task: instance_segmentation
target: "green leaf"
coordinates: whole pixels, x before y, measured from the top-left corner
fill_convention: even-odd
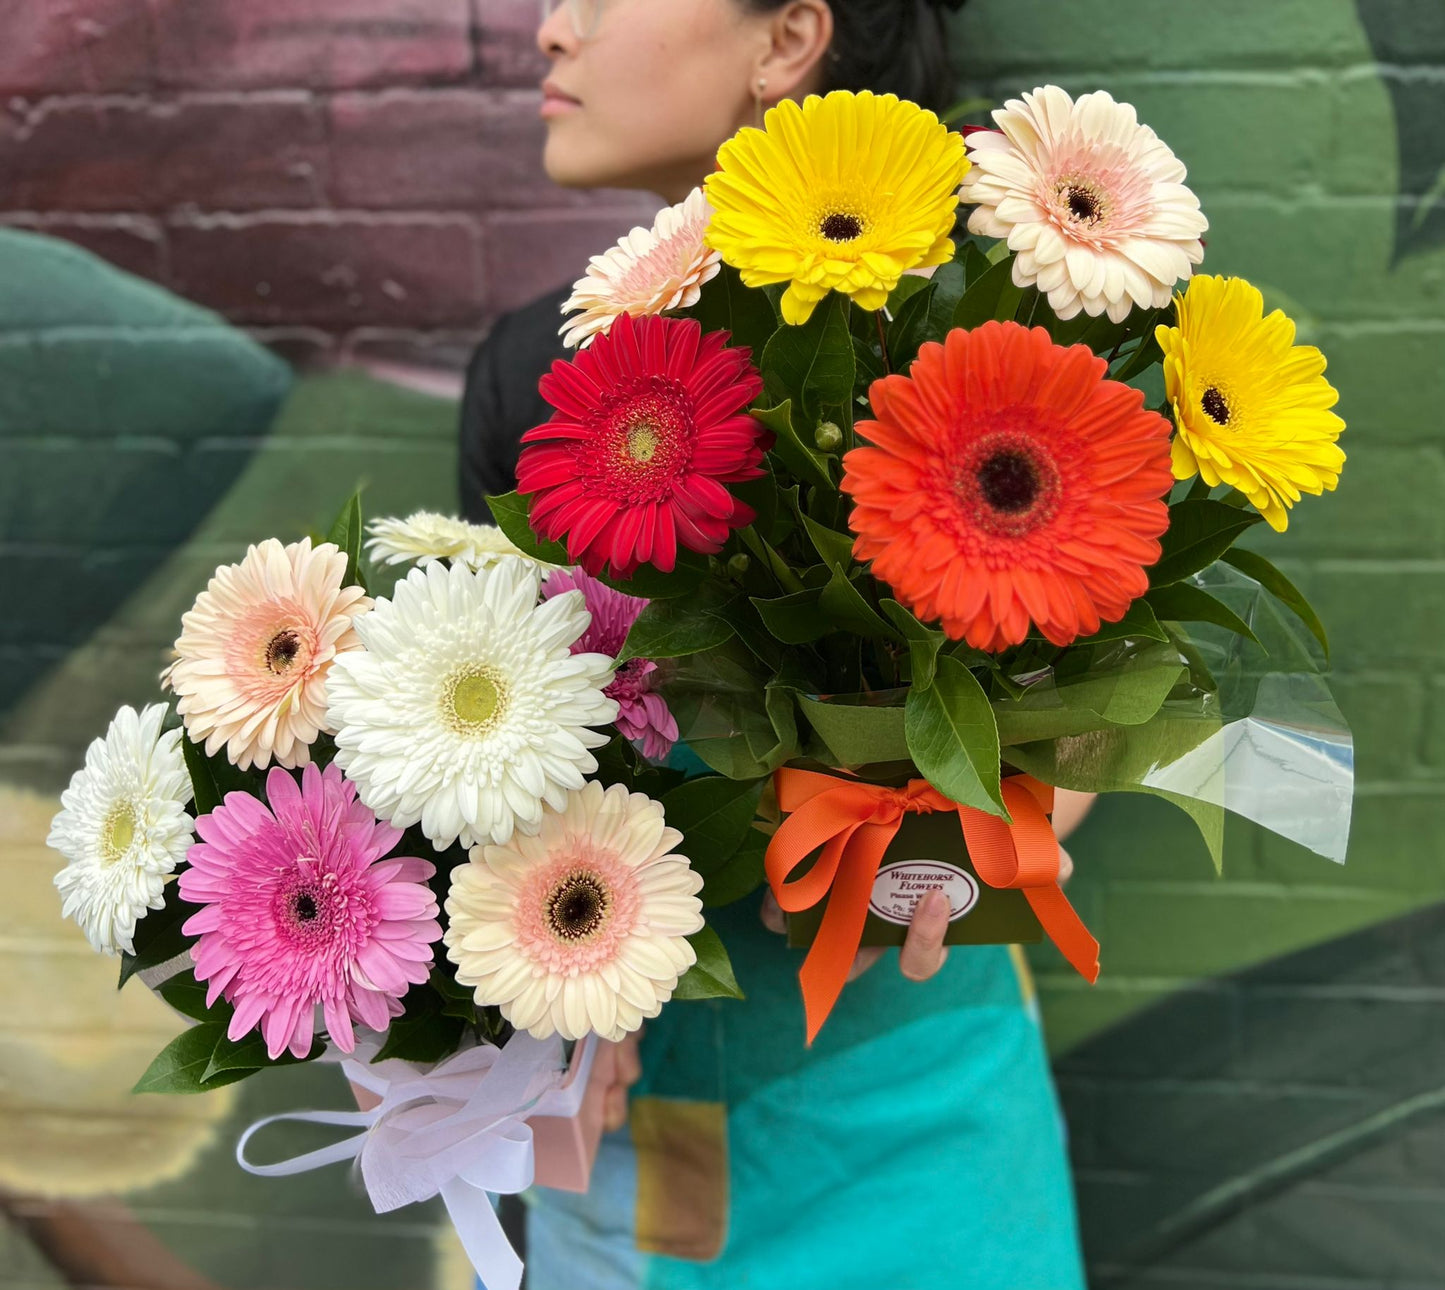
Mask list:
[[[570,565],[574,563],[568,556],[564,545],[539,538],[532,530],[529,519],[530,496],[514,492],[485,498],[486,504],[495,523],[510,541],[526,554],[551,564]]]
[[[969,284],[955,309],[952,320],[953,327],[971,330],[986,322],[1001,317],[1012,318],[1022,294],[1012,281],[1013,260],[1011,256],[1006,256]]]
[[[190,1027],[170,1041],[152,1061],[132,1090],[136,1093],[192,1094],[207,1091],[202,1078],[217,1043],[225,1038],[225,1023],[216,1022]]]
[[[699,299],[686,313],[697,320],[705,331],[728,331],[733,346],[746,346],[758,354],[781,325],[772,303],[762,290],[750,289],[743,284],[737,270],[725,263],[718,274],[702,287]]]
[[[157,987],[157,992],[167,1004],[183,1015],[198,1021],[226,1024],[234,1009],[223,997],[218,997],[214,1007],[206,1006],[207,985],[195,978],[193,971],[185,971],[169,978]]]
[[[1088,711],[1114,725],[1140,725],[1152,718],[1187,669],[1174,645],[1149,643],[1116,662],[1107,662],[1097,670],[1091,670],[1076,680],[1062,680],[1058,685],[1057,696],[1067,708]]]
[[[805,718],[839,764],[851,768],[878,762],[910,760],[911,754],[905,731],[904,708],[855,704],[821,700],[799,695],[798,704]]]
[[[223,1032],[216,1042],[201,1078],[202,1084],[207,1088],[217,1087],[221,1083],[231,1082],[233,1078],[264,1068],[299,1064],[319,1058],[325,1049],[325,1040],[319,1036],[315,1037],[306,1058],[296,1058],[288,1049],[275,1059],[268,1057],[266,1041],[260,1032],[254,1030],[244,1034],[240,1040],[231,1041]]]
[[[1103,624],[1097,633],[1074,642],[1073,648],[1121,640],[1144,639],[1166,641],[1169,635],[1160,624],[1154,610],[1146,599],[1142,598],[1133,602],[1123,618],[1117,622]]]
[[[1150,586],[1157,587],[1173,584],[1205,568],[1224,555],[1241,534],[1261,521],[1262,517],[1213,500],[1186,500],[1170,507],[1170,527],[1161,540],[1162,558],[1149,570]]]
[[[440,998],[433,990],[414,986],[404,999],[405,1013],[393,1019],[386,1033],[386,1039],[379,1053],[372,1059],[374,1063],[396,1058],[419,1064],[427,1064],[442,1060],[456,1050],[466,1029],[465,1023],[459,1018],[444,1015]]]
[[[335,544],[348,558],[343,585],[360,587],[366,589],[365,577],[361,567],[361,550],[364,533],[360,499],[361,493],[359,489],[350,497],[331,527],[327,540]]]
[[[672,997],[677,1000],[697,1000],[721,997],[743,999],[744,995],[739,987],[727,952],[721,940],[711,927],[705,926],[701,931],[687,938],[696,952],[697,961],[680,979]]]
[[[806,439],[794,426],[793,404],[791,399],[785,399],[774,408],[752,409],[751,415],[775,433],[776,441],[773,450],[780,462],[796,477],[830,492],[837,491],[829,470],[829,458],[815,447],[810,426]]]
[[[1330,655],[1328,639],[1324,625],[1304,595],[1280,570],[1264,557],[1252,551],[1235,548],[1225,553],[1221,559],[1257,582],[1295,614],[1320,644],[1328,661]]]
[[[1159,619],[1178,622],[1208,622],[1222,627],[1259,644],[1258,638],[1248,624],[1233,610],[1214,596],[1190,583],[1179,583],[1154,589],[1148,593],[1147,599]]]
[[[214,756],[207,756],[202,745],[193,742],[188,734],[183,734],[181,742],[183,756],[191,779],[194,805],[193,815],[198,816],[210,813],[223,803],[226,794],[239,791],[258,797],[262,795],[264,777],[261,773],[240,771],[226,759],[224,747]]]
[[[850,535],[838,532],[820,524],[804,512],[800,512],[802,523],[814,547],[823,561],[832,568],[847,571],[852,563],[853,539]]]
[[[965,259],[952,261],[939,267],[930,280],[933,290],[924,340],[942,341],[953,325],[954,315],[965,291],[969,260],[966,253],[971,250],[983,264],[983,272],[988,266],[982,255],[971,244],[965,253]]]
[[[903,305],[911,298],[930,287],[931,283],[929,279],[918,274],[904,274],[889,296],[886,307],[889,315],[896,320]]]
[[[924,341],[928,340],[932,301],[937,289],[930,282],[925,288],[909,296],[899,309],[887,331],[888,356],[893,372],[903,372],[912,363]]]
[[[179,893],[179,881],[172,880],[165,885],[163,908],[149,911],[137,923],[133,941],[133,954],[123,955],[118,984],[119,989],[135,974],[166,962],[189,949],[192,940],[182,933],[181,928],[185,921],[202,908],[182,900]]]
[[[898,639],[898,631],[877,613],[842,569],[835,568],[828,582],[821,591],[819,601],[820,609],[835,624],[864,637]]]
[[[458,982],[440,966],[434,966],[430,974],[429,983],[442,1000],[441,1012],[444,1016],[455,1017],[469,1024],[477,1023],[478,1017],[474,991]]]
[[[752,602],[768,631],[784,644],[806,644],[818,639],[831,629],[819,610],[820,589],[808,589],[791,595],[770,599],[753,598]]]
[[[632,625],[617,661],[619,665],[633,658],[657,660],[687,656],[720,646],[735,635],[733,625],[709,612],[694,602],[683,599],[653,600],[641,613]]]
[[[947,638],[942,632],[927,627],[910,611],[894,600],[883,598],[879,604],[883,611],[909,643],[912,686],[925,686],[932,685],[936,672],[936,660]]]
[[[783,326],[765,346],[760,366],[768,394],[779,402],[790,399],[807,414],[806,418],[816,422],[822,407],[852,404],[856,372],[855,356],[848,322],[850,303],[846,297],[834,292],[816,307],[808,322],[799,326]]]
[[[674,571],[665,572],[650,565],[642,565],[626,579],[617,578],[605,572],[598,576],[607,585],[631,595],[651,600],[677,599],[689,595],[707,578],[709,571],[708,558],[690,550],[678,549]]]
[[[905,706],[905,733],[915,764],[935,788],[953,801],[1008,818],[1002,801],[999,733],[987,695],[973,674],[955,659],[943,654],[937,660],[933,685],[912,687]]]
[[[765,857],[769,838],[756,829],[749,829],[748,834],[739,848],[720,868],[705,877],[701,895],[704,906],[708,908],[721,907],[735,902],[753,893],[765,881]]]
[[[741,781],[719,776],[691,778],[663,796],[662,804],[667,825],[684,833],[682,847],[693,868],[705,876],[722,868],[736,852],[745,839],[756,813],[763,785],[763,780]]]

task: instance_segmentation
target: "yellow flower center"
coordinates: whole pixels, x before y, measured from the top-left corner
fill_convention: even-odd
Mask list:
[[[485,733],[496,726],[505,710],[507,694],[505,687],[495,672],[487,667],[478,666],[466,668],[451,679],[444,690],[443,714],[451,728],[459,733],[473,735]]]
[[[613,903],[612,893],[599,875],[588,870],[574,870],[564,876],[547,897],[545,903],[545,917],[548,928],[558,939],[570,942],[582,940],[597,933],[606,922]]]
[[[647,422],[637,422],[627,429],[625,441],[627,454],[635,462],[646,464],[652,460],[659,446],[659,435],[656,427]]]
[[[1217,386],[1211,385],[1204,393],[1201,399],[1201,406],[1206,415],[1217,424],[1221,426],[1228,426],[1231,421],[1231,411],[1229,403],[1224,395]]]
[[[833,212],[825,215],[819,222],[819,231],[824,238],[836,243],[851,242],[861,236],[864,230],[864,223],[857,215],[846,212]]]
[[[100,851],[105,865],[112,865],[122,860],[134,843],[138,822],[134,805],[127,800],[114,804],[102,825],[100,841]]]

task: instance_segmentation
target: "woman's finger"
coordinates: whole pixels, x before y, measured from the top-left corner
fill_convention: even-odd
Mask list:
[[[920,982],[931,978],[942,966],[948,953],[943,943],[949,924],[950,905],[947,895],[940,889],[933,889],[923,894],[914,912],[899,958],[900,971],[907,979]]]
[[[765,892],[760,909],[761,920],[769,930],[779,934],[785,934],[787,930],[786,918],[770,889]]]
[[[628,1090],[625,1085],[617,1084],[609,1088],[605,1094],[603,1120],[605,1132],[613,1132],[621,1128],[627,1121],[628,1105]]]
[[[639,1080],[642,1073],[639,1042],[643,1032],[640,1028],[638,1031],[625,1037],[618,1045],[615,1080],[626,1089]]]
[[[854,981],[870,969],[883,955],[884,949],[880,947],[866,947],[859,950],[850,969],[847,979],[849,982]]]
[[[1069,852],[1060,844],[1059,849],[1059,871],[1058,882],[1061,887],[1068,882],[1074,871],[1074,863]]]

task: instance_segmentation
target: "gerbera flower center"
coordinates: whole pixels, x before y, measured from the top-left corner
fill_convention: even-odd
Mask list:
[[[1020,538],[1047,523],[1056,513],[1061,488],[1058,470],[1044,448],[1035,438],[1005,431],[986,435],[976,442],[955,476],[955,493],[971,524],[1001,537]]]
[[[599,874],[580,868],[566,874],[549,895],[545,903],[545,917],[548,928],[558,939],[568,942],[583,940],[595,935],[605,924],[613,903],[612,893]]]
[[[138,821],[134,804],[128,800],[123,800],[112,806],[103,823],[100,833],[100,852],[106,865],[114,864],[124,857],[135,841]]]
[[[309,922],[315,919],[319,911],[316,899],[311,893],[302,891],[296,894],[293,901],[293,911],[296,918],[303,922]]]
[[[694,430],[692,402],[679,384],[664,378],[650,377],[624,384],[615,398],[599,410],[597,434],[585,459],[591,467],[589,472],[614,499],[636,502],[654,500],[669,495],[674,479],[690,465]]]
[[[1217,386],[1210,386],[1204,393],[1201,400],[1201,406],[1204,412],[1217,424],[1221,426],[1228,426],[1231,421],[1231,409],[1227,399]]]
[[[862,235],[864,226],[858,216],[845,212],[833,212],[824,216],[819,223],[819,231],[824,238],[837,243],[849,242],[855,240]]]
[[[1076,220],[1093,224],[1099,221],[1102,214],[1102,204],[1097,194],[1085,188],[1076,185],[1068,187],[1064,195],[1070,211]]]
[[[272,673],[279,675],[291,670],[301,649],[301,640],[298,633],[290,629],[283,629],[272,638],[266,647],[266,665]]]
[[[444,686],[442,708],[444,718],[453,729],[464,734],[482,734],[494,727],[506,708],[507,688],[495,670],[484,666],[473,666],[454,674]]]

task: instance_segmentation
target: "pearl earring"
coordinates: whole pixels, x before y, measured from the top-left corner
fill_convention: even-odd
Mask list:
[[[767,83],[766,78],[758,77],[754,94],[756,123],[758,127],[762,128],[764,116],[763,96]]]

